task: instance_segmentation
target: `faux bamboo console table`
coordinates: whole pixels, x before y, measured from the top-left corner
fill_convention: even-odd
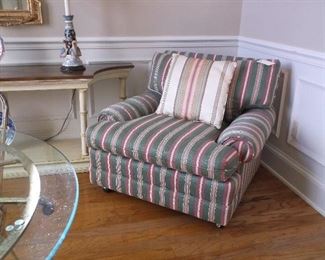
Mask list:
[[[88,112],[87,107],[87,95],[86,95],[88,88],[94,85],[94,83],[102,80],[113,79],[119,79],[120,83],[120,99],[124,100],[126,97],[126,80],[130,71],[135,66],[130,63],[103,63],[97,64],[86,65],[86,71],[67,73],[60,72],[60,65],[46,65],[0,66],[0,91],[4,92],[17,91],[59,90],[73,89],[78,91],[79,96],[81,148],[82,156],[87,156],[88,152],[86,142],[86,138],[85,134],[87,126],[87,116]]]

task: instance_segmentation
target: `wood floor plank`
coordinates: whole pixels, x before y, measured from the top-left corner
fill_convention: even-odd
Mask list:
[[[80,200],[77,215],[71,230],[57,255],[55,259],[214,259],[218,257],[236,259],[325,259],[325,219],[273,176],[265,168],[260,168],[228,226],[221,229],[216,228],[213,224],[155,205],[116,192],[104,193],[101,188],[89,184],[88,174],[79,174],[80,190]]]

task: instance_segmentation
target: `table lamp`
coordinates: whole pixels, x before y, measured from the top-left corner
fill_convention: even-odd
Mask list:
[[[73,25],[73,15],[71,15],[70,9],[70,5],[69,0],[64,0],[65,10],[64,20],[65,22],[65,28],[64,33],[65,39],[63,40],[64,46],[61,50],[60,57],[65,58],[65,59],[61,67],[61,71],[64,72],[68,72],[81,71],[85,70],[85,68],[82,61],[79,57],[81,56],[81,52],[79,47],[78,46],[76,38],[76,34]]]

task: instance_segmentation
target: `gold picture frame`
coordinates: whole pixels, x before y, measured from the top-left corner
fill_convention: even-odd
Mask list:
[[[41,0],[26,0],[28,4],[28,9],[26,10],[0,10],[0,26],[8,26],[24,24],[41,24],[43,23],[41,6]]]

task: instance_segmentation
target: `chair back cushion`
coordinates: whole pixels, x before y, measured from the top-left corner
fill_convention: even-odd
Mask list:
[[[168,115],[179,118],[196,121],[200,121],[214,126],[220,130],[223,120],[225,109],[229,88],[234,71],[236,67],[236,62],[226,61],[215,61],[204,59],[194,58],[190,58],[183,55],[173,54],[171,64],[164,85],[162,96],[156,113]]]
[[[225,121],[230,122],[232,121],[246,110],[252,108],[270,108],[272,104],[277,84],[277,80],[280,72],[280,61],[276,59],[268,60],[272,65],[266,65],[255,59],[230,56],[185,52],[179,52],[179,53],[188,57],[204,58],[216,61],[228,60],[237,62],[237,64],[229,91],[225,114]],[[164,53],[156,53],[153,58],[148,88],[153,91],[157,92],[161,94],[163,89],[164,84],[169,69],[172,56],[172,53],[177,53],[168,51]]]

